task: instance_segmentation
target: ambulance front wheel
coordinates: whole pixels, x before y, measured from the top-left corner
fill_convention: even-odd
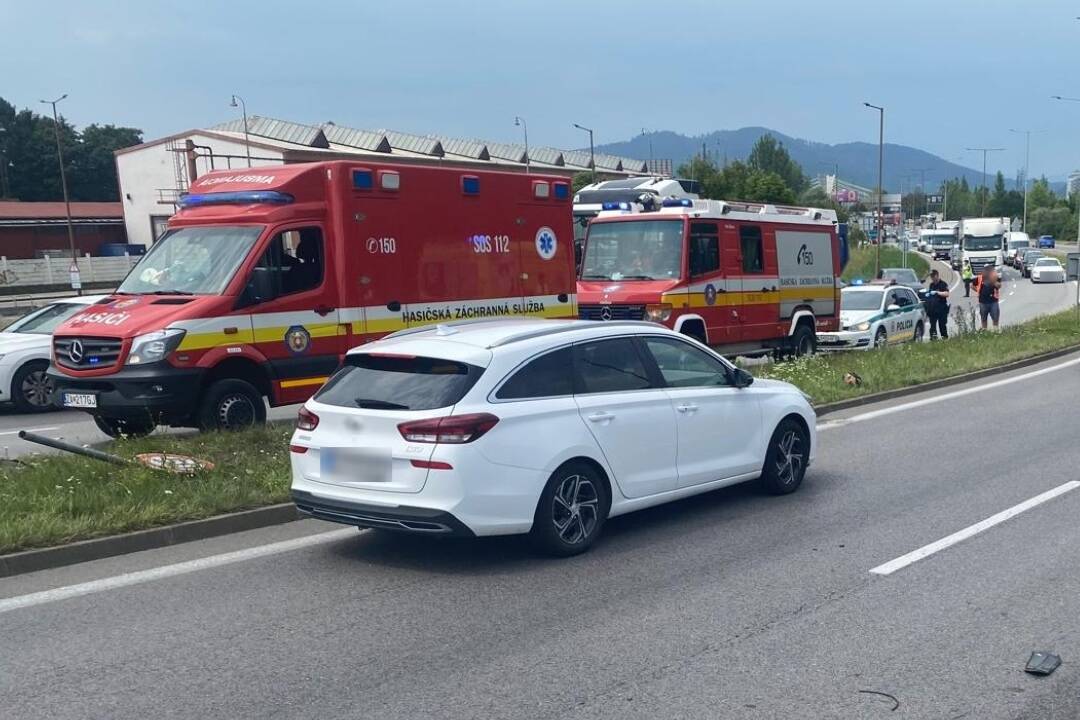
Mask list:
[[[248,382],[237,379],[222,379],[211,384],[206,391],[197,417],[198,425],[202,430],[242,430],[266,423],[266,407],[262,396],[256,388]]]

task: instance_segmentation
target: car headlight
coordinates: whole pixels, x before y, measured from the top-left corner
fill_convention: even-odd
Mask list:
[[[864,332],[869,330],[872,324],[868,321],[866,321],[853,326],[853,329],[860,332]]]
[[[647,305],[645,309],[646,318],[650,321],[660,323],[667,321],[670,317],[672,312],[672,305],[668,303],[656,304]]]
[[[138,336],[133,340],[131,351],[126,362],[127,365],[145,364],[161,360],[177,348],[185,335],[186,330],[173,328],[161,330]]]

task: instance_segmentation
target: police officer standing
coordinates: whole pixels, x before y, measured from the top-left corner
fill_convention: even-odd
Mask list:
[[[965,297],[970,297],[970,291],[971,285],[974,279],[974,274],[969,261],[965,259],[963,263],[963,267],[961,275],[965,288]]]
[[[936,340],[939,333],[942,338],[948,338],[947,326],[949,307],[948,303],[949,287],[940,277],[938,270],[934,269],[931,273],[927,294],[927,312],[930,324],[930,340]]]

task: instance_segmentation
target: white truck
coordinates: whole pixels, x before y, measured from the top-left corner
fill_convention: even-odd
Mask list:
[[[970,263],[973,272],[978,273],[988,266],[993,266],[1000,274],[1004,270],[1004,244],[1007,236],[1010,231],[1011,221],[1009,217],[992,217],[990,218],[963,218],[960,222],[959,232],[962,258]]]
[[[950,260],[953,248],[956,243],[956,230],[947,228],[935,228],[920,230],[920,245],[927,247],[926,251],[936,260]]]

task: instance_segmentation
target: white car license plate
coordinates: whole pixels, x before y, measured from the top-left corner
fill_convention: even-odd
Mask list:
[[[826,342],[830,343],[838,341],[838,336],[830,334],[818,334],[818,342]]]
[[[320,474],[323,479],[338,482],[386,483],[391,480],[391,454],[388,448],[323,447],[320,451]]]
[[[71,408],[97,408],[98,404],[96,394],[88,393],[63,393],[63,406]]]

